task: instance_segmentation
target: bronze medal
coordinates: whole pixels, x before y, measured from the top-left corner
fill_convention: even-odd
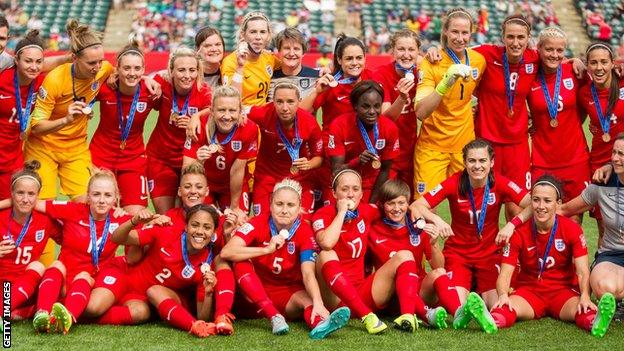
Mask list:
[[[377,169],[379,169],[381,166],[381,162],[377,159],[375,159],[371,161],[371,164],[372,168]]]
[[[293,175],[295,175],[299,173],[299,170],[297,166],[293,165],[290,168],[290,173]]]
[[[126,145],[126,141],[124,140],[125,141],[121,141],[120,145],[120,149],[123,150],[125,149]]]
[[[508,112],[508,117],[511,118],[514,116],[514,111],[511,109],[509,109]]]
[[[608,143],[611,139],[610,134],[608,133],[603,133],[602,138],[602,140],[606,143]]]
[[[556,128],[558,125],[558,120],[556,119],[551,119],[550,122],[550,126],[554,128]]]
[[[204,275],[211,271],[211,269],[210,264],[206,263],[202,263],[200,267],[200,270]]]
[[[174,112],[172,112],[170,116],[169,121],[171,123],[175,123],[176,121],[180,116],[180,115]]]

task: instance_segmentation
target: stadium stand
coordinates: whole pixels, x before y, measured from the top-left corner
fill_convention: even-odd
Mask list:
[[[595,1],[589,0],[575,1],[577,10],[584,20],[583,24],[586,29],[589,36],[594,40],[601,40],[607,42],[616,47],[622,44],[624,33],[624,1],[612,0]]]

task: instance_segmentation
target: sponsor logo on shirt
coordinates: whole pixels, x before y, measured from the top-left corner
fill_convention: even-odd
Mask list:
[[[564,79],[563,80],[563,84],[566,89],[571,90],[572,90],[574,86],[574,82],[572,78],[566,78]]]
[[[79,220],[79,225],[86,227],[90,227],[89,223],[86,222],[82,220]]]
[[[35,233],[35,239],[38,243],[42,241],[45,236],[45,230],[37,230]]]
[[[12,97],[11,95],[4,95],[0,94],[0,99],[8,99]]]
[[[525,70],[527,74],[532,74],[534,71],[534,65],[532,63],[529,63],[525,64]]]
[[[314,230],[314,231],[318,231],[324,229],[325,227],[323,219],[317,219],[317,220],[313,222],[312,226]]]
[[[339,96],[338,98],[337,96],[337,101],[341,101],[347,98],[347,96]]]
[[[231,143],[231,147],[233,151],[238,152],[242,149],[242,141],[238,140],[233,140]]]
[[[564,239],[555,239],[555,247],[557,251],[562,252],[565,248],[566,246],[564,241],[562,240]]]

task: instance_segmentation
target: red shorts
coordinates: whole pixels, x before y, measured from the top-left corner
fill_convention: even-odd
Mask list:
[[[253,200],[253,211],[255,216],[257,216],[264,211],[269,211],[270,199],[273,189],[276,183],[275,179],[269,178],[259,178],[256,176],[254,187]],[[313,191],[309,185],[302,183],[302,193],[301,206],[303,214],[312,214],[314,209],[315,200]]]
[[[531,170],[531,176],[533,181],[535,181],[541,176],[545,174],[549,174],[554,176],[563,183],[563,202],[569,201],[579,195],[591,181],[590,171],[588,162],[584,162],[560,168],[542,168],[533,166]]]
[[[542,284],[537,285],[528,285],[519,287],[513,293],[513,294],[521,297],[527,301],[534,311],[534,319],[538,319],[547,315],[558,320],[562,308],[569,299],[580,296],[579,292],[571,287],[553,287]]]
[[[305,291],[305,287],[301,284],[289,285],[280,285],[282,286],[270,285],[265,283],[264,286],[267,295],[273,303],[276,309],[282,314],[286,317],[286,309],[287,305],[291,298],[294,294],[300,291]]]
[[[148,156],[147,171],[148,187],[152,198],[165,197],[165,196],[174,197],[177,195],[177,190],[179,186],[181,167],[173,167],[161,160]]]
[[[515,144],[505,144],[491,143],[493,147],[495,154],[494,171],[498,174],[506,177],[527,190],[531,190],[530,155],[530,151],[528,141],[528,139],[523,142]]]
[[[146,207],[148,200],[148,195],[147,168],[146,157],[138,157],[130,162],[126,162],[122,168],[118,167],[113,164],[107,164],[97,159],[97,157],[93,157],[94,166],[107,168],[114,172],[116,177],[120,192],[120,203],[122,207],[130,205],[138,205]]]
[[[475,291],[480,294],[496,288],[496,281],[498,277],[500,267],[499,264],[500,259],[496,256],[490,258],[479,260],[471,260],[455,255],[449,255],[445,254],[445,268],[450,279],[455,286],[459,286],[471,291]]]
[[[212,204],[216,206],[222,210],[230,206],[231,199],[230,190],[228,187],[222,187],[212,184],[208,184],[209,192],[205,199],[204,203],[208,204]],[[249,184],[248,179],[244,179],[242,186],[242,190],[241,195],[239,201],[239,208],[245,212],[245,214],[249,212],[250,205],[249,194]]]

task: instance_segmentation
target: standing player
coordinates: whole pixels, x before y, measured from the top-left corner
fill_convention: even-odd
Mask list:
[[[531,203],[533,210],[533,220],[518,227],[510,242],[503,251],[501,267],[497,282],[498,300],[491,314],[499,328],[511,327],[517,319],[524,320],[539,319],[546,315],[559,320],[576,323],[579,328],[590,331],[593,336],[602,337],[606,334],[615,310],[615,299],[611,293],[604,293],[597,308],[590,299],[590,276],[586,243],[581,226],[569,219],[555,214],[561,202],[561,186],[555,178],[547,175],[539,178],[533,186],[531,197]],[[509,294],[511,279],[514,272],[519,266],[520,270],[515,280],[513,293]]]
[[[285,179],[276,184],[271,195],[270,211],[255,217],[239,229],[223,250],[223,258],[235,262],[234,267],[239,285],[245,294],[262,312],[271,321],[273,334],[286,334],[289,328],[285,321],[284,314],[290,319],[303,317],[310,330],[310,338],[321,339],[346,325],[351,312],[346,308],[339,308],[330,315],[324,305],[315,274],[316,244],[312,230],[307,222],[301,219],[301,187],[295,180]]]
[[[30,31],[24,38],[17,43],[15,54],[15,66],[0,72],[0,125],[0,200],[11,196],[10,182],[13,173],[23,165],[23,140],[26,136],[31,111],[34,105],[35,95],[43,80],[41,73],[43,61],[43,41],[39,36],[37,31]]]
[[[365,68],[365,57],[366,47],[359,39],[342,34],[338,36],[334,52],[333,61],[333,70],[332,75],[327,74],[319,79],[316,84],[315,89],[311,91],[307,98],[303,99],[300,107],[311,112],[315,112],[321,107],[323,111],[322,124],[323,129],[326,130],[332,121],[342,114],[353,111],[349,97],[356,83],[372,78],[372,72]]]
[[[316,82],[319,78],[319,71],[311,67],[302,65],[302,59],[307,49],[307,44],[305,39],[299,30],[289,27],[277,34],[274,40],[278,55],[281,61],[281,67],[274,72],[271,82],[267,99],[267,103],[273,101],[274,90],[277,85],[283,82],[289,82],[298,87],[302,98],[307,97],[315,87]]]
[[[217,29],[210,27],[202,27],[197,33],[194,38],[196,50],[202,59],[203,71],[203,76],[204,82],[210,86],[213,90],[221,85],[221,72],[220,67],[223,60],[225,43],[221,34]]]
[[[211,105],[211,88],[202,81],[203,71],[201,59],[195,51],[186,47],[180,47],[171,53],[169,60],[168,67],[171,84],[157,74],[155,78],[163,87],[163,96],[160,104],[157,124],[150,137],[147,147],[147,173],[149,188],[156,212],[162,214],[175,205],[175,194],[179,181],[179,176],[183,160],[183,153],[186,137],[186,129],[191,115]]]
[[[39,162],[34,160],[25,164],[23,169],[13,174],[10,183],[11,207],[0,211],[0,232],[3,233],[0,243],[0,281],[6,281],[11,282],[11,318],[15,320],[29,318],[34,314],[33,298],[45,268],[38,260],[45,247],[48,238],[57,236],[60,230],[58,224],[47,216],[33,210],[36,204],[41,184],[40,176],[36,172],[39,166]]]
[[[244,17],[237,34],[238,44],[237,49],[226,57],[223,61],[221,68],[223,84],[235,86],[241,93],[243,105],[248,106],[261,105],[265,103],[268,95],[271,78],[274,72],[279,66],[279,59],[273,54],[266,50],[271,38],[271,23],[263,12],[249,12]]]
[[[196,143],[189,138],[185,144],[183,165],[186,165],[197,160],[204,163],[205,168],[211,170],[206,175],[210,191],[209,202],[214,204],[222,210],[229,207],[243,215],[249,212],[249,198],[248,181],[250,177],[246,167],[248,160],[255,157],[257,152],[258,129],[255,123],[244,120],[239,92],[231,86],[220,86],[213,92],[212,105],[210,109],[201,111],[198,115],[211,112],[210,116],[203,119],[201,123],[204,127]]]
[[[381,107],[384,94],[383,90],[379,84],[371,80],[366,80],[357,84],[351,92],[349,98],[355,112],[346,113],[335,119],[326,131],[325,152],[331,164],[331,173],[334,174],[344,168],[351,168],[362,174],[363,200],[372,203],[376,203],[378,190],[388,178],[392,164],[399,151],[398,131],[395,124],[387,117],[381,114]],[[328,191],[327,184],[324,184],[324,191]],[[327,194],[324,199],[331,198]]]
[[[288,82],[281,82],[274,88],[274,102],[261,107],[253,107],[247,116],[260,126],[262,140],[259,151],[258,164],[255,174],[255,181],[253,199],[255,216],[269,210],[270,196],[275,184],[286,178],[292,178],[298,181],[302,187],[301,206],[304,214],[311,214],[314,208],[313,184],[316,184],[314,170],[321,166],[322,160],[322,140],[321,131],[315,118],[308,112],[299,108],[300,92],[297,86]]]
[[[128,213],[133,214],[147,206],[148,193],[146,171],[147,166],[143,138],[144,124],[154,105],[150,95],[141,79],[145,69],[144,57],[136,42],[128,45],[119,52],[116,59],[117,65],[116,71],[118,79],[117,88],[113,89],[106,85],[102,86],[96,98],[100,103],[100,122],[94,134],[89,146],[92,155],[93,163],[96,167],[111,169],[115,175],[120,188],[120,204]]]
[[[391,178],[397,177],[413,187],[414,177],[413,157],[417,138],[417,119],[415,114],[413,101],[416,93],[415,77],[418,76],[418,56],[420,41],[417,34],[410,30],[405,29],[395,32],[390,39],[390,43],[394,60],[383,66],[373,73],[373,79],[381,85],[384,91],[384,96],[381,113],[393,119],[397,126],[399,131],[400,152],[393,162],[391,173]]]
[[[444,246],[445,267],[455,286],[462,301],[466,299],[473,286],[476,286],[476,292],[482,295],[488,306],[492,306],[496,300],[496,278],[498,274],[497,267],[500,262],[497,245],[501,240],[497,235],[500,209],[504,203],[512,202],[524,208],[529,205],[529,195],[520,187],[503,176],[496,175],[492,169],[494,161],[494,151],[488,142],[482,139],[477,139],[464,146],[464,170],[453,175],[420,198],[411,205],[414,212],[422,214],[426,220],[431,222],[438,227],[440,237],[446,239]],[[449,200],[452,222],[450,226],[431,210],[447,199]],[[512,222],[515,226],[521,219],[516,217]]]
[[[417,117],[423,121],[416,147],[414,159],[415,175],[415,187],[419,196],[430,190],[445,179],[463,168],[461,150],[469,141],[474,139],[474,127],[471,106],[472,93],[480,82],[486,64],[482,55],[471,49],[467,48],[473,28],[472,16],[461,7],[447,11],[441,36],[441,41],[443,49],[441,61],[434,65],[424,60],[419,68],[419,75],[415,106]]]
[[[532,158],[531,176],[534,180],[545,174],[550,174],[562,180],[563,186],[563,200],[568,201],[580,194],[590,180],[589,155],[581,122],[582,118],[577,105],[577,93],[582,83],[576,77],[571,63],[562,63],[567,42],[567,35],[557,27],[548,27],[540,32],[537,47],[540,57],[541,63],[538,70],[537,80],[533,82],[528,98],[528,102],[535,131],[532,135]],[[580,217],[576,217],[575,221],[580,222]]]

